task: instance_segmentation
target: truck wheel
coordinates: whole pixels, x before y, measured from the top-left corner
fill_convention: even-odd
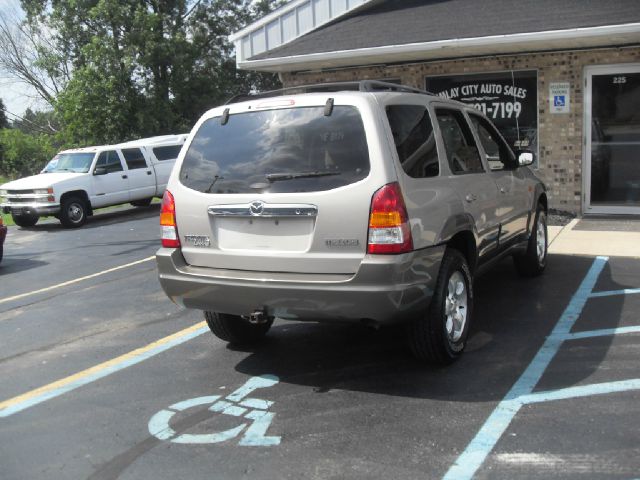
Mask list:
[[[430,305],[424,317],[416,319],[409,324],[409,345],[415,357],[439,365],[449,365],[459,358],[464,350],[472,317],[473,307],[473,279],[465,257],[457,250],[448,247],[443,257],[438,277]]]
[[[146,199],[138,200],[131,202],[131,205],[135,207],[145,207],[150,205],[153,199],[154,198],[148,198]]]
[[[548,242],[546,214],[542,205],[538,204],[535,217],[533,229],[529,239],[527,249],[524,254],[514,255],[514,264],[517,271],[521,276],[532,277],[540,275],[544,270],[546,266]]]
[[[230,343],[239,345],[254,344],[261,340],[269,330],[273,322],[273,318],[262,324],[253,324],[241,316],[204,311],[205,319],[212,333],[217,337]]]
[[[67,228],[75,228],[80,227],[85,224],[87,217],[87,213],[88,209],[87,204],[81,197],[67,197],[62,201],[60,214],[59,218],[62,225]]]
[[[23,214],[12,214],[12,218],[15,224],[21,227],[31,227],[35,225],[39,219],[39,215],[31,213]]]

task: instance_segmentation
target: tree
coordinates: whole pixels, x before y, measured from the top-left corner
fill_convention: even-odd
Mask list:
[[[12,127],[18,129],[24,133],[34,135],[42,133],[47,134],[56,134],[59,130],[59,123],[54,112],[50,110],[44,111],[34,111],[29,108],[28,107],[22,117],[16,116],[12,123]]]
[[[63,88],[70,77],[69,66],[62,55],[57,52],[56,47],[47,34],[49,30],[40,28],[36,23],[19,21],[17,15],[5,12],[0,12],[0,69],[7,75],[32,87],[38,96],[48,104],[53,106],[56,96]]]
[[[32,135],[26,134],[16,129],[4,129],[0,131],[0,145],[2,145],[2,156],[0,159],[0,175],[6,176],[10,178],[16,178],[34,174],[40,171],[50,159],[54,156],[58,149],[53,145],[52,136],[44,134]]]
[[[65,139],[72,143],[107,143],[143,136],[187,131],[205,110],[221,103],[237,93],[279,84],[276,76],[236,71],[232,46],[228,41],[229,34],[240,29],[281,2],[242,0],[78,0],[74,1],[22,0],[22,5],[27,15],[27,24],[40,30],[55,32],[52,48],[44,50],[42,63],[49,72],[72,72],[72,77],[57,95],[54,104],[64,127]]]
[[[0,98],[0,129],[8,128],[9,124],[6,114],[6,109],[3,101]]]

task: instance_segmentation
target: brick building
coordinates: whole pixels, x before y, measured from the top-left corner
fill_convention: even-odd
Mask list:
[[[640,1],[636,0],[455,0],[294,0],[231,37],[236,46],[238,68],[279,73],[285,86],[335,81],[377,79],[403,83],[475,105],[493,119],[513,147],[534,150],[538,172],[549,188],[551,208],[575,213],[640,214]]]

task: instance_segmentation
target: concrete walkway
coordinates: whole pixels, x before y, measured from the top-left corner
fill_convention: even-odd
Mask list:
[[[549,253],[554,254],[599,256],[640,257],[640,232],[638,228],[627,229],[627,231],[615,230],[611,228],[611,221],[603,221],[601,229],[597,227],[597,222],[589,220],[590,227],[595,224],[595,228],[584,229],[578,227],[582,219],[574,219],[564,227],[554,226],[548,226],[549,244]]]

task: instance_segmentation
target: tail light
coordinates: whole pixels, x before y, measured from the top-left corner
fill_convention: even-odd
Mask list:
[[[407,211],[398,182],[392,183],[384,186],[375,192],[372,199],[368,236],[368,254],[392,254],[405,253],[413,250],[413,246]]]
[[[181,244],[178,236],[175,211],[175,203],[174,198],[170,191],[166,190],[163,196],[160,213],[161,239],[162,247],[171,248],[180,248]]]

